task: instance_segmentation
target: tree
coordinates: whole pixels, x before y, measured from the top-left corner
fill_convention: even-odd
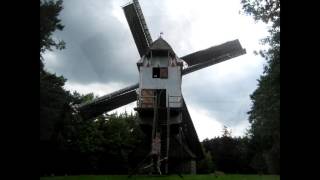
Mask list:
[[[66,80],[63,76],[58,77],[54,74],[43,71],[40,76],[40,140],[46,140],[50,139],[54,129],[55,123],[59,122],[66,112],[68,107],[69,103],[72,99],[71,95],[63,89],[64,84]]]
[[[61,159],[63,159],[62,152],[66,151],[66,143],[67,141],[66,136],[68,124],[72,121],[71,109],[69,105],[74,99],[70,92],[66,91],[63,87],[66,81],[66,79],[62,76],[59,77],[51,73],[44,70],[43,58],[43,54],[46,50],[50,50],[54,47],[60,50],[64,48],[64,42],[55,40],[51,34],[57,30],[62,30],[63,26],[58,16],[62,8],[62,0],[54,1],[55,0],[45,1],[40,0],[40,46],[39,50],[40,56],[40,131],[41,171],[40,170],[41,175],[58,171],[63,167],[63,163],[59,164]]]
[[[71,97],[69,93],[63,89],[64,84],[66,80],[63,76],[57,77],[56,75],[43,70],[43,59],[42,54],[47,50],[52,50],[53,46],[59,49],[65,48],[63,47],[64,42],[58,42],[53,39],[52,33],[57,30],[62,30],[64,26],[61,24],[61,20],[57,17],[62,9],[62,0],[54,1],[44,1],[40,0],[40,51],[39,49],[40,57],[40,140],[49,139],[51,135],[54,128],[54,124],[60,120],[67,107]]]
[[[228,130],[227,126],[224,126],[222,132],[223,133],[222,137],[231,137],[231,132],[232,134],[231,130]]]
[[[129,155],[141,141],[143,137],[143,133],[140,129],[136,119],[136,115],[124,113],[119,115],[115,113],[110,115],[102,115],[98,117],[94,121],[81,119],[81,118],[74,120],[69,130],[70,134],[64,138],[69,140],[67,146],[69,150],[65,158],[61,161],[68,165],[63,172],[68,172],[68,174],[124,174],[128,173],[128,164]]]
[[[248,112],[249,116],[249,121],[251,124],[250,134],[252,139],[252,143],[256,152],[252,163],[255,168],[261,170],[266,171],[265,168],[270,173],[280,173],[280,0],[242,0],[243,9],[245,13],[252,15],[256,21],[260,20],[266,23],[271,23],[272,25],[270,31],[269,29],[270,36],[261,41],[271,47],[266,51],[260,51],[260,55],[267,60],[267,64],[264,68],[264,73],[258,81],[258,87],[250,97],[253,103],[250,111]]]
[[[52,47],[56,47],[58,49],[64,49],[64,42],[62,41],[58,42],[52,38],[52,33],[58,30],[62,30],[64,26],[61,24],[61,20],[57,17],[62,9],[62,0],[54,1],[55,0],[48,1],[44,1],[40,0],[40,47],[39,51],[40,55],[40,140],[46,140],[50,139],[54,129],[57,122],[63,120],[61,119],[67,112],[69,107],[68,105],[72,98],[71,94],[67,91],[65,91],[63,87],[66,81],[66,79],[62,76],[58,77],[54,74],[48,72],[44,70],[43,60],[42,54],[47,50],[52,50]]]
[[[52,50],[52,46],[60,50],[65,48],[65,42],[56,40],[52,37],[52,33],[58,30],[62,31],[64,27],[61,23],[61,21],[58,17],[59,14],[63,8],[62,5],[62,0],[55,1],[53,0],[48,1],[44,0],[40,0],[40,71],[43,70],[43,60],[42,53],[43,53],[47,50]]]
[[[246,137],[233,137],[229,136],[229,132],[226,127],[224,129],[225,135],[221,137],[216,137],[212,139],[205,139],[202,144],[204,148],[210,155],[210,157],[206,156],[206,159],[200,162],[200,169],[202,173],[211,172],[213,170],[226,172],[227,173],[247,174],[254,173],[253,169],[250,167],[251,157],[252,152],[249,145],[249,139]],[[212,169],[210,169],[211,164],[208,164],[209,158],[213,159],[212,160]]]
[[[212,157],[210,151],[206,151],[203,146],[202,144],[202,149],[203,147],[205,154],[204,152],[205,157],[198,162],[197,163],[197,173],[202,174],[208,174],[214,172],[215,167],[214,166],[214,162],[213,164]]]

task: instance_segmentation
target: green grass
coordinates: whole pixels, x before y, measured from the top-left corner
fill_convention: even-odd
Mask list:
[[[213,175],[183,175],[183,179],[178,176],[179,175],[161,176],[133,176],[129,178],[125,175],[84,175],[80,176],[67,176],[45,177],[40,177],[40,180],[280,180],[280,176],[278,175],[226,175],[222,175],[217,177]]]

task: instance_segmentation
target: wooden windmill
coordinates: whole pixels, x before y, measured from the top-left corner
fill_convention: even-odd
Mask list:
[[[179,58],[168,43],[161,36],[153,42],[149,32],[140,6],[138,0],[134,0],[123,7],[124,12],[136,45],[141,58],[137,63],[139,74],[139,82],[133,85],[96,99],[91,102],[86,103],[75,106],[78,111],[83,118],[92,118],[125,105],[137,101],[137,107],[134,109],[137,111],[139,123],[148,138],[149,147],[145,147],[148,152],[142,163],[138,167],[150,168],[150,172],[166,174],[176,172],[191,173],[195,173],[196,167],[196,160],[204,157],[199,140],[186,105],[181,90],[182,76],[195,71],[233,58],[242,55],[247,52],[242,48],[238,40],[230,41],[220,45],[211,47],[207,49],[195,52]],[[189,65],[185,68],[183,67],[184,62]]]

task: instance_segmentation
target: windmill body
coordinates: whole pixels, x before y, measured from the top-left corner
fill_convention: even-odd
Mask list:
[[[173,51],[167,42],[160,37],[159,39],[154,42],[151,46],[150,51],[144,56],[141,59],[137,64],[139,71],[139,77],[138,102],[138,106],[141,108],[148,108],[150,104],[144,97],[144,95],[150,95],[150,93],[154,94],[158,91],[162,90],[164,99],[160,101],[162,107],[181,108],[182,104],[181,98],[182,98],[181,88],[182,74],[183,61],[176,57]],[[154,106],[151,104],[152,108]]]
[[[141,169],[148,169],[149,172],[154,172],[162,174],[175,173],[196,173],[196,161],[203,158],[204,154],[190,115],[181,91],[182,76],[215,64],[237,57],[246,53],[240,44],[239,40],[234,40],[180,57],[177,56],[169,44],[161,37],[153,42],[148,29],[140,6],[138,0],[132,0],[134,1],[124,6],[123,9],[136,45],[141,58],[138,60],[137,65],[139,72],[139,82],[127,87],[101,97],[86,103],[74,106],[76,111],[85,119],[92,119],[97,116],[130,103],[137,101],[136,109],[139,123],[146,136],[146,146],[141,145],[140,147],[145,153],[142,162],[137,162],[136,170]],[[183,68],[184,63],[187,63],[189,67]]]
[[[153,42],[150,46],[149,50],[142,57],[137,64],[139,71],[139,87],[137,91],[137,106],[135,109],[138,113],[138,117],[142,128],[149,138],[151,143],[150,152],[153,149],[161,149],[156,159],[159,161],[164,160],[159,163],[155,162],[152,158],[150,163],[158,167],[154,169],[159,169],[159,173],[163,172],[168,173],[169,169],[168,162],[172,159],[168,156],[175,157],[172,153],[169,154],[171,139],[175,138],[181,140],[181,134],[178,133],[182,122],[182,109],[183,105],[182,100],[181,86],[182,76],[183,61],[177,57],[168,43],[160,37],[160,38]],[[157,144],[152,142],[156,141],[157,133],[159,136],[160,142]]]

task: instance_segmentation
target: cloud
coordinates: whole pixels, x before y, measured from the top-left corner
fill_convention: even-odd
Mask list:
[[[256,87],[257,83],[256,80],[262,72],[262,59],[261,59],[255,63],[250,62],[247,57],[243,56],[243,57],[219,64],[202,70],[186,76],[183,78],[182,91],[186,100],[208,111],[210,115],[215,117],[228,126],[232,126],[235,125],[241,121],[247,119],[247,113],[250,107],[251,101],[249,97]],[[242,64],[241,60],[248,60],[248,64]],[[260,68],[260,72],[256,70]]]
[[[81,94],[83,94],[94,93],[95,95],[102,96],[106,94],[111,93],[124,87],[124,84],[113,82],[107,84],[95,83],[86,84],[70,82],[71,81],[67,81],[64,87],[66,89],[72,92],[75,91],[76,91]]]
[[[250,126],[249,122],[247,120],[243,120],[239,122],[237,126],[231,126],[230,128],[232,132],[232,136],[238,137],[240,136],[244,136],[247,130]]]
[[[201,141],[207,138],[209,139],[212,138],[219,136],[221,136],[222,128],[223,128],[223,124],[216,119],[217,118],[212,117],[207,110],[193,105],[189,103],[187,106],[188,106],[189,112],[198,135],[198,137],[200,140]]]
[[[178,56],[182,57],[187,54],[232,40],[239,39],[241,44],[247,50],[247,54],[219,64],[206,68],[183,77],[182,90],[198,133],[201,138],[212,137],[221,133],[220,128],[225,125],[232,129],[235,135],[243,134],[249,124],[247,120],[247,112],[250,108],[251,102],[249,95],[257,88],[257,80],[262,73],[264,61],[261,57],[253,55],[252,51],[267,48],[260,44],[259,40],[267,36],[267,25],[260,23],[255,23],[252,17],[238,14],[241,7],[240,0],[227,0],[223,1],[211,0],[165,0],[161,1],[151,0],[140,0],[141,7],[153,40],[159,37],[160,32],[164,32],[163,37],[172,47]],[[65,27],[64,31],[53,34],[57,38],[66,41],[67,49],[60,51],[48,52],[44,55],[46,68],[50,71],[62,75],[68,79],[66,88],[85,93],[93,92],[99,96],[138,82],[138,72],[136,64],[139,55],[121,7],[129,1],[125,0],[97,0],[93,1],[81,0],[69,0],[64,2],[64,7],[60,16]],[[132,103],[115,111],[131,111],[136,103]]]
[[[188,105],[189,112],[192,118],[193,123],[197,132],[199,140],[201,141],[207,138],[209,139],[220,136],[221,137],[223,133],[222,134],[223,127],[226,125],[216,117],[211,114],[207,109],[200,107],[190,103],[188,103],[187,107]],[[245,119],[244,119],[240,121],[238,121],[238,123],[231,126],[227,126],[230,131],[231,129],[231,133],[233,137],[245,136],[246,130],[249,126],[249,122]]]
[[[55,57],[51,57],[45,56],[50,60],[46,60],[46,66],[48,70],[64,75],[69,81],[86,84],[93,83],[106,83],[114,81],[122,82],[127,84],[134,81],[138,82],[138,75],[137,68],[135,64],[138,59],[138,53],[129,30],[122,27],[124,26],[114,16],[110,10],[115,6],[111,1],[83,1],[85,0],[73,1],[64,1],[64,9],[61,14],[61,19],[66,28],[61,32],[55,33],[55,36],[66,41],[67,47],[64,51],[55,51]],[[62,64],[59,66],[56,64]]]

